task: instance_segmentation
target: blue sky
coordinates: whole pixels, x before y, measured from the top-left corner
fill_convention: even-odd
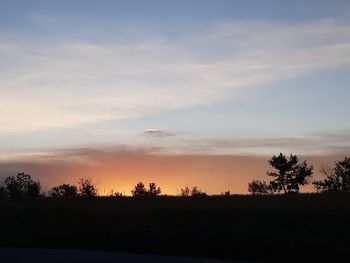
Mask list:
[[[156,148],[162,152],[182,154],[228,154],[269,155],[281,151],[309,154],[349,153],[350,143],[350,124],[348,120],[350,89],[350,22],[349,17],[350,5],[348,1],[212,1],[16,1],[0,1],[0,132],[1,158],[19,154],[31,154],[69,148],[122,146],[141,148]]]

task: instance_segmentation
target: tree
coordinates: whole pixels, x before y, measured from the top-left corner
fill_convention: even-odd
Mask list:
[[[228,190],[226,191],[221,193],[222,196],[231,196],[231,192]]]
[[[181,190],[181,196],[187,197],[190,196],[205,196],[207,195],[205,191],[202,191],[199,187],[195,186],[191,188],[190,188],[187,186],[186,186],[182,189]]]
[[[6,193],[7,196],[12,199],[29,198],[34,198],[39,196],[40,190],[41,189],[40,182],[33,181],[30,175],[28,174],[22,173],[18,173],[17,176],[10,176],[6,177],[4,182],[4,186]]]
[[[323,180],[313,182],[314,185],[317,191],[326,192],[350,192],[350,158],[345,157],[343,161],[336,161],[334,168],[327,168],[323,167],[320,172],[327,177]]]
[[[205,196],[207,195],[205,191],[203,191],[199,188],[196,186],[194,186],[191,190],[191,196],[195,196],[197,197],[201,196]]]
[[[181,196],[188,197],[186,196],[190,196],[191,192],[190,188],[187,186],[185,186],[185,187],[181,189]]]
[[[109,194],[107,195],[110,197],[124,197],[125,195],[123,192],[115,191],[112,189],[111,189]]]
[[[0,200],[4,199],[5,197],[6,199],[6,190],[4,186],[0,185]]]
[[[144,182],[141,182],[137,183],[133,190],[131,192],[133,196],[138,197],[147,197],[145,196],[154,197],[159,196],[161,192],[161,188],[156,186],[156,184],[152,182],[153,183],[149,183],[149,187],[148,191],[143,183]]]
[[[156,186],[157,185],[153,182],[151,182],[150,184],[149,182],[149,186],[148,195],[151,196],[157,196],[161,194],[161,188]]]
[[[81,196],[90,197],[95,197],[97,194],[97,190],[95,186],[92,182],[91,179],[85,178],[80,178],[78,182],[79,186],[79,193]]]
[[[138,197],[143,197],[147,195],[147,191],[144,184],[142,182],[138,182],[140,183],[137,183],[133,190],[131,192],[133,196]]]
[[[69,198],[78,196],[78,190],[76,186],[68,184],[63,184],[52,188],[49,192],[49,194],[51,197],[60,198]]]
[[[39,182],[34,182],[34,181],[28,185],[27,188],[27,195],[26,193],[27,198],[35,198],[39,196],[41,187]]]
[[[252,182],[248,184],[248,190],[251,194],[256,195],[272,194],[272,190],[270,186],[264,181],[257,180],[253,180]]]
[[[273,157],[268,161],[271,166],[277,170],[277,172],[267,172],[268,176],[274,177],[274,180],[270,181],[270,186],[273,191],[278,192],[282,191],[285,193],[295,193],[299,192],[301,185],[305,185],[309,183],[308,179],[312,176],[313,172],[313,166],[308,166],[306,161],[299,163],[299,158],[295,155],[290,155],[289,159],[281,153],[277,156],[273,155]]]

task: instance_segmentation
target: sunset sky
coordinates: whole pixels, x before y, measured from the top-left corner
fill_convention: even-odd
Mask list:
[[[296,1],[167,0],[114,0],[40,0],[0,0],[0,178],[23,170],[42,182],[44,192],[60,182],[76,183],[79,177],[89,177],[96,182],[101,194],[106,194],[112,189],[130,194],[131,187],[139,181],[155,181],[167,194],[176,194],[184,185],[196,185],[212,194],[228,190],[235,193],[247,193],[247,182],[257,178],[266,180],[267,161],[273,153],[300,154],[317,168],[350,154],[350,1]]]

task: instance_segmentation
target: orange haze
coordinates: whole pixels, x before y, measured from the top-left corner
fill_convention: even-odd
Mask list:
[[[181,188],[185,186],[197,186],[211,194],[221,193],[228,190],[232,193],[247,193],[247,183],[254,179],[270,180],[266,175],[266,171],[270,169],[267,162],[270,156],[246,156],[212,155],[173,155],[155,154],[142,150],[101,150],[84,149],[80,150],[69,151],[37,157],[18,159],[14,161],[1,161],[0,166],[1,177],[21,171],[31,174],[33,178],[41,181],[44,191],[64,182],[76,184],[79,177],[89,177],[96,183],[101,195],[109,194],[111,190],[123,192],[129,195],[132,188],[138,181],[149,182],[155,182],[162,188],[162,192],[168,194],[178,194]],[[332,165],[334,160],[343,158],[343,156],[305,156],[309,163],[314,165],[316,175],[321,165]],[[311,191],[313,187],[306,187],[303,191]]]

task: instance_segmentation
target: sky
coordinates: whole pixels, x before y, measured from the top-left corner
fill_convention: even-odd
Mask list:
[[[318,166],[331,165],[336,160],[350,154],[350,123],[348,119],[350,91],[350,1],[257,1],[203,0],[171,1],[53,0],[0,0],[0,178],[23,170],[42,182],[44,190],[63,182],[76,183],[79,177],[89,177],[96,182],[102,195],[112,189],[129,193],[133,185],[139,181],[156,181],[167,194],[175,194],[186,185],[196,185],[212,193],[229,190],[236,193],[246,193],[248,182],[255,178],[266,179],[267,161],[274,153],[296,154]]]

